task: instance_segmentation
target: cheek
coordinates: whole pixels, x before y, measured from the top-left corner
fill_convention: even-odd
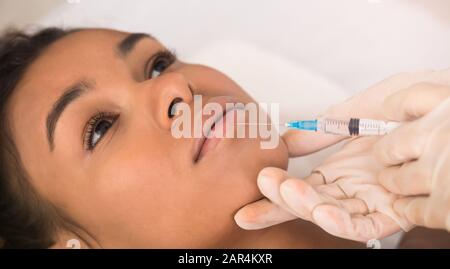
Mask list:
[[[225,197],[220,197],[220,193],[225,194],[223,189],[210,187],[207,195],[201,192],[206,185],[201,178],[188,171],[181,173],[173,166],[169,160],[161,160],[149,165],[149,158],[135,156],[135,158],[123,159],[116,162],[111,160],[103,166],[103,172],[98,175],[98,191],[95,208],[97,221],[103,223],[114,236],[110,236],[119,242],[132,243],[136,246],[155,247],[198,247],[212,244],[223,231],[224,225],[217,226],[211,220],[216,220],[224,224],[228,219],[227,209]],[[225,211],[220,211],[221,207]]]
[[[231,216],[240,208],[246,204],[262,198],[262,196],[257,186],[257,177],[259,172],[266,167],[277,167],[283,169],[287,169],[288,161],[288,153],[285,145],[280,138],[280,142],[276,148],[272,149],[261,149],[259,139],[243,139],[232,141],[239,144],[235,147],[229,147],[227,154],[213,156],[215,159],[199,169],[198,181],[203,184],[198,187],[205,199],[211,207],[220,208],[222,213]]]
[[[240,158],[228,159],[215,168],[212,164],[197,170],[181,169],[168,159],[152,161],[146,152],[133,149],[133,154],[121,151],[117,158],[110,158],[102,163],[101,168],[91,179],[93,183],[88,191],[90,195],[86,196],[86,200],[77,204],[85,210],[82,214],[89,225],[94,228],[94,233],[113,246],[172,247],[204,247],[219,244],[225,240],[224,236],[241,232],[234,223],[233,216],[238,209],[248,203],[260,198],[256,183],[257,172],[266,166],[275,166],[286,169],[287,153],[283,144],[273,150],[260,150],[258,140],[246,142],[245,150],[236,153]]]

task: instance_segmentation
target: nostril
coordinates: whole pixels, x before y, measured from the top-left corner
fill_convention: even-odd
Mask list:
[[[183,98],[177,97],[170,103],[168,110],[168,114],[169,118],[173,118],[176,114],[176,105],[184,100],[181,99]]]

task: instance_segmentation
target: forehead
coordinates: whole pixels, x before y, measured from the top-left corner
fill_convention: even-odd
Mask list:
[[[15,92],[19,93],[23,91],[34,92],[42,95],[42,91],[36,88],[45,87],[46,91],[51,90],[52,86],[72,79],[78,75],[86,74],[88,71],[95,70],[99,65],[116,60],[115,53],[116,55],[115,47],[118,42],[128,34],[125,33],[107,30],[85,30],[77,32],[71,33],[49,45],[41,54],[30,66],[19,84]]]
[[[68,86],[73,80],[89,74],[94,74],[116,59],[114,49],[116,44],[128,34],[110,30],[83,30],[81,31],[72,33],[56,41],[48,46],[41,54],[28,68],[26,72],[14,91],[10,101],[10,116],[21,115],[26,111],[35,115],[37,111],[48,106],[62,89],[60,87]],[[13,118],[13,123],[20,122],[20,120]],[[26,117],[20,117],[23,121]]]
[[[99,70],[95,67],[109,63],[115,60],[115,45],[128,34],[120,32],[107,30],[82,30],[82,31],[71,33],[49,45],[33,63],[28,67],[26,72],[17,86],[11,100],[18,99],[22,100],[23,95],[30,96],[34,98],[45,97],[48,99],[52,91],[59,91],[58,86],[64,85],[71,82],[75,77],[89,74],[93,70]],[[21,101],[15,104],[20,107]]]

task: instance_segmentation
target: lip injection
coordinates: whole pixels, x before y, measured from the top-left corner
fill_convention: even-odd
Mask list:
[[[330,134],[352,136],[369,136],[384,135],[390,132],[401,124],[396,122],[368,119],[351,118],[349,119],[338,119],[324,118],[322,119],[308,120],[290,121],[284,124],[286,127],[294,129],[321,132]]]

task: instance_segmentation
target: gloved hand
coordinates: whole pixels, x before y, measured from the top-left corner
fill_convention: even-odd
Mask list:
[[[375,152],[381,162],[389,167],[381,172],[379,178],[380,183],[388,190],[394,193],[405,196],[394,201],[394,208],[397,213],[412,223],[430,228],[438,228],[450,230],[450,86],[431,84],[419,84],[411,88],[401,91],[387,98],[383,106],[386,116],[392,120],[403,121],[415,120],[400,127],[380,140],[375,146]]]
[[[446,85],[450,85],[450,69],[439,71],[422,71],[398,74],[384,80],[369,88],[362,91],[341,103],[332,106],[320,116],[336,118],[349,118],[354,117],[386,120],[382,108],[384,100],[389,96],[400,90],[405,89],[422,82],[436,83]],[[289,130],[283,135],[283,139],[288,146],[291,157],[303,156],[320,150],[336,143],[346,138],[346,137],[327,134],[323,134],[305,131],[293,130]]]
[[[258,178],[258,185],[261,191],[268,199],[242,208],[236,215],[236,222],[245,229],[258,229],[291,219],[300,218],[313,222],[329,233],[344,238],[366,242],[371,239],[381,238],[400,230],[400,227],[410,229],[409,223],[397,215],[391,205],[397,197],[384,189],[377,181],[378,174],[384,167],[377,162],[372,151],[372,146],[380,138],[376,137],[360,137],[348,141],[340,151],[326,159],[322,165],[316,168],[310,176],[303,180],[290,177],[286,171],[276,168],[266,168],[261,171]]]
[[[348,171],[352,154],[358,153],[363,155],[366,153],[356,150],[360,145],[355,145],[355,152],[352,147],[352,143],[363,143],[358,139],[348,141],[347,152],[343,151],[328,160],[322,168],[317,170],[304,180],[290,179],[286,172],[275,168],[268,168],[263,170],[258,180],[258,185],[261,191],[267,198],[248,205],[239,210],[235,216],[236,223],[244,229],[259,229],[301,217],[313,221],[326,230],[337,236],[363,241],[374,238],[382,237],[398,230],[400,225],[405,230],[409,229],[411,225],[395,213],[392,209],[392,202],[398,197],[388,195],[377,187],[370,186],[371,192],[363,192],[366,196],[359,196],[359,202],[355,199],[351,201],[339,202],[343,200],[340,184],[333,184],[339,176],[346,179],[349,186],[354,185],[357,189],[365,184],[377,185],[373,179],[377,169],[368,171],[361,164],[353,171]],[[362,92],[340,104],[332,107],[324,114],[331,117],[354,117],[380,119],[386,119],[382,112],[382,105],[385,98],[395,92],[421,81],[435,82],[450,85],[450,69],[442,71],[431,71],[411,73],[406,73],[394,76]],[[283,139],[287,145],[291,157],[306,155],[338,142],[346,137],[344,137],[291,130],[283,135]],[[382,196],[383,206],[377,206],[373,203],[366,207],[373,214],[366,214],[367,218],[351,219],[355,212],[364,212],[364,207],[362,203],[373,199],[374,192]],[[327,205],[317,206],[328,200],[332,200],[331,204],[339,205],[333,208]],[[360,181],[366,172],[366,181]],[[372,160],[372,167],[376,167],[376,161]],[[378,208],[385,208],[382,213]],[[283,193],[290,198],[283,197]],[[339,158],[344,158],[341,163]]]

